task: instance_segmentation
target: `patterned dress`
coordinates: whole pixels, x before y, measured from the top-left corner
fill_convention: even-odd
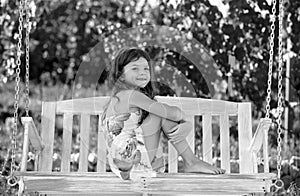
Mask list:
[[[150,162],[147,151],[144,144],[143,133],[141,128],[138,124],[139,120],[141,117],[141,112],[139,109],[138,111],[129,113],[124,113],[115,115],[108,117],[104,120],[105,134],[106,143],[108,151],[108,162],[112,171],[113,172],[122,179],[127,180],[136,180],[142,177],[155,177],[157,172],[164,172],[165,166],[161,144],[159,141],[159,146],[154,160]]]

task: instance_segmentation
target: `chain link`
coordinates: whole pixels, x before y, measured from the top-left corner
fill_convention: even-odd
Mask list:
[[[20,72],[21,58],[22,50],[21,52],[22,46],[22,36],[23,24],[24,4],[24,0],[20,0],[19,11],[19,28],[18,26],[19,34],[18,39],[17,56],[16,65],[17,63],[16,76],[15,83],[16,81],[15,91],[15,97],[14,110],[15,108],[14,115],[14,126],[12,134],[11,147],[11,168],[10,175],[11,179],[13,178],[13,174],[16,168],[16,164],[15,162],[17,145],[16,136],[18,128],[18,110],[19,94],[20,86],[19,88],[20,76]]]
[[[273,60],[274,50],[274,44],[275,30],[276,12],[276,0],[273,0],[272,3],[273,4],[272,9],[272,15],[270,16],[271,24],[271,33],[269,39],[270,44],[269,59],[268,79],[267,84],[268,85],[267,90],[266,107],[265,106],[266,112],[266,118],[269,118],[270,116],[270,109],[271,93],[272,75]]]
[[[278,104],[277,108],[278,112],[278,117],[277,122],[278,126],[277,133],[278,134],[277,139],[277,179],[273,184],[275,188],[275,193],[280,189],[282,189],[284,184],[282,180],[280,179],[281,175],[281,164],[282,160],[281,153],[282,149],[281,147],[282,141],[281,137],[282,131],[282,127],[281,129],[282,122],[281,118],[283,110],[282,105],[282,101],[283,97],[282,92],[282,80],[283,60],[282,56],[283,52],[283,15],[284,13],[283,0],[279,0],[279,25],[278,52],[279,57],[278,66]],[[269,59],[268,82],[266,105],[266,118],[270,118],[270,107],[271,95],[272,73],[273,62],[274,48],[275,27],[276,15],[276,0],[272,0],[272,15],[270,17],[271,23],[271,33],[269,39],[270,44]]]
[[[283,11],[284,11],[283,4],[283,0],[280,0],[279,7],[279,49],[278,53],[279,57],[278,70],[278,107],[277,105],[278,113],[278,117],[277,121],[278,125],[277,134],[278,134],[277,141],[277,153],[278,151],[277,158],[277,166],[278,178],[280,178],[281,174],[281,161],[282,163],[281,150],[282,150],[281,145],[282,141],[281,137],[282,131],[282,127],[281,129],[282,122],[281,118],[283,110],[282,105],[283,96],[282,91],[282,81],[283,61],[283,14],[284,14]]]
[[[26,66],[25,83],[25,94],[26,96],[25,101],[25,105],[26,117],[29,117],[29,51],[29,41],[30,37],[29,37],[31,26],[31,22],[29,20],[29,7],[28,0],[25,0],[26,12],[26,35],[25,39],[26,51]]]

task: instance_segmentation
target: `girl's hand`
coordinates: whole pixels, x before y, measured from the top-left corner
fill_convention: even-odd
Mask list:
[[[192,117],[191,115],[187,115],[184,111],[181,111],[181,120],[178,122],[181,123],[187,122],[191,121]]]

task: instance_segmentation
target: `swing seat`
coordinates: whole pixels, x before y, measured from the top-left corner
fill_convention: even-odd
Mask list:
[[[117,195],[160,195],[181,194],[204,195],[231,195],[264,194],[270,191],[271,182],[276,179],[276,174],[269,173],[268,166],[268,153],[267,149],[268,143],[267,126],[259,126],[254,135],[252,133],[251,103],[239,103],[217,100],[197,98],[169,97],[156,96],[158,101],[181,108],[190,117],[190,121],[195,128],[194,116],[202,116],[202,159],[213,164],[212,149],[213,145],[212,132],[213,117],[218,115],[220,128],[220,152],[221,168],[226,169],[226,174],[222,175],[193,174],[189,173],[178,173],[178,155],[173,146],[168,142],[168,173],[159,174],[153,178],[142,178],[136,182],[130,181],[123,181],[110,172],[106,172],[106,147],[103,132],[103,128],[99,120],[97,134],[97,172],[88,172],[88,157],[90,150],[91,116],[100,117],[109,97],[95,97],[42,103],[41,130],[37,130],[31,117],[23,117],[22,122],[24,126],[24,138],[21,171],[16,173],[20,180],[25,192],[52,195],[106,195],[110,194]],[[238,124],[239,162],[239,173],[230,173],[230,157],[229,116],[236,116]],[[57,115],[63,115],[63,133],[61,151],[61,164],[60,171],[52,171],[53,163],[53,153],[55,129],[55,120]],[[71,160],[73,119],[74,115],[80,116],[80,128],[79,167],[77,172],[71,172],[70,164]],[[29,143],[36,150],[35,171],[27,171],[27,164]],[[264,164],[264,173],[258,173],[257,157],[259,148],[263,150]],[[191,131],[187,138],[192,149],[195,149],[195,132]]]

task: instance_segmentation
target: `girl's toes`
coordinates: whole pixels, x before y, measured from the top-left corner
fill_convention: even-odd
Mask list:
[[[219,168],[218,169],[217,171],[219,172],[216,174],[223,174],[223,170]]]

